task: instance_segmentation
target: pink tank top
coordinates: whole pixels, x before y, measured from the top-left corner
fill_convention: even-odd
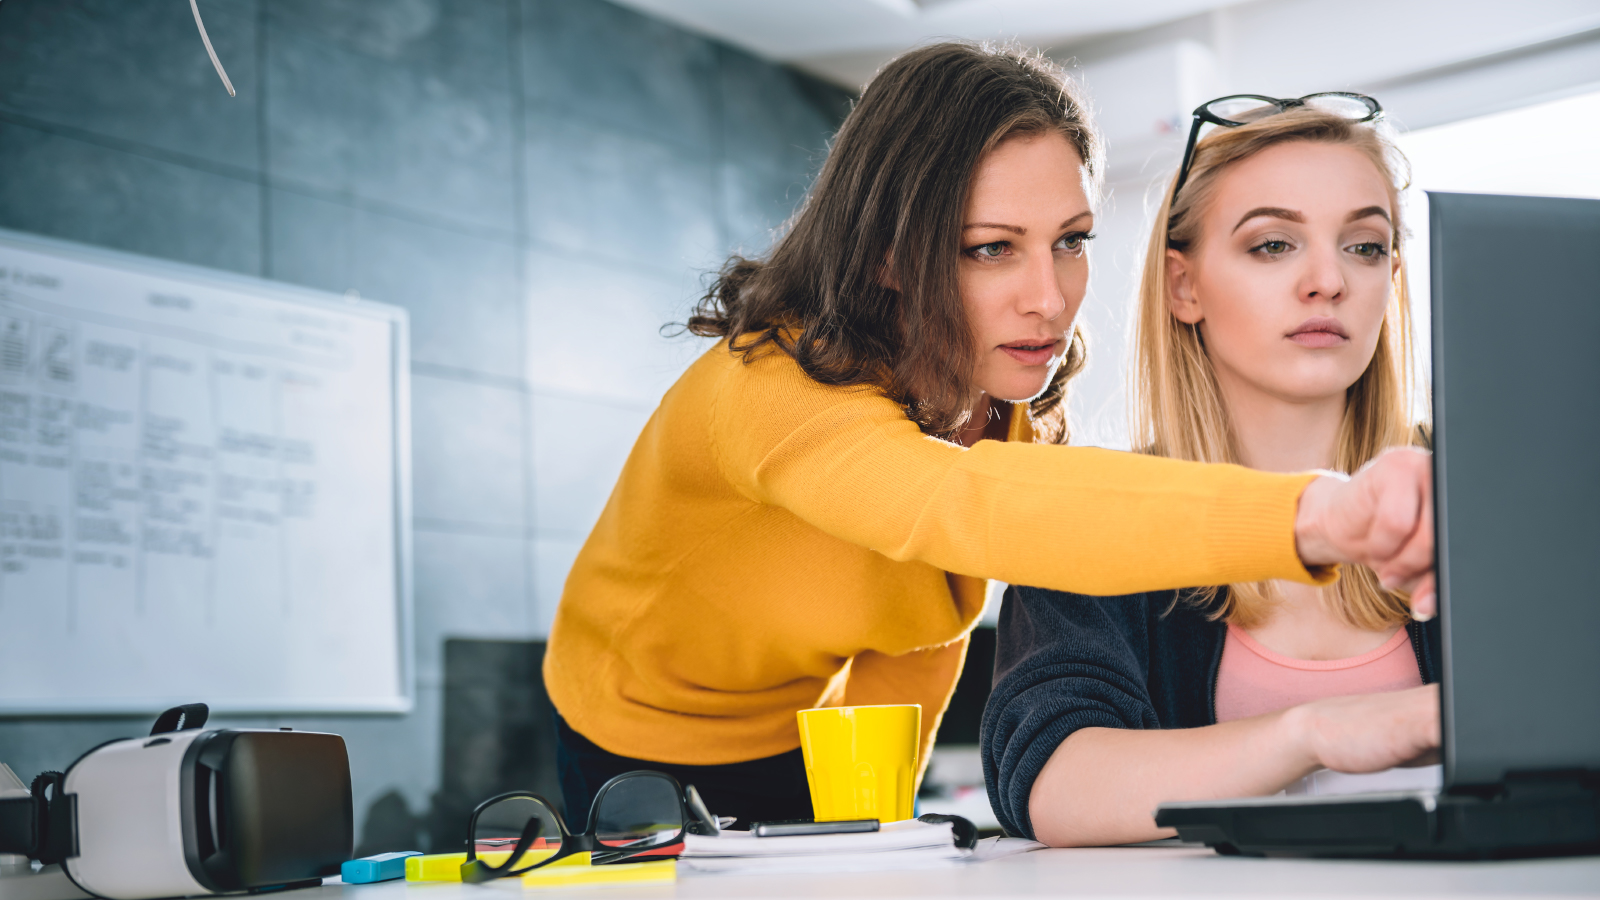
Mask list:
[[[1284,656],[1262,646],[1241,629],[1229,623],[1214,696],[1218,723],[1265,714],[1326,697],[1395,691],[1422,685],[1423,681],[1406,628],[1399,629],[1384,645],[1359,656],[1336,660],[1302,660]]]

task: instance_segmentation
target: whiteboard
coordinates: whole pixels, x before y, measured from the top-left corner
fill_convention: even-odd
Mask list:
[[[149,711],[200,700],[222,713],[406,711],[411,705],[408,365],[407,317],[401,309],[239,276],[0,230],[0,713]]]

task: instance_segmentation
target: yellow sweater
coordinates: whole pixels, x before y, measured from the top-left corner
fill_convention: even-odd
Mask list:
[[[967,634],[982,610],[986,578],[1100,595],[1277,578],[1322,583],[1335,573],[1307,571],[1295,554],[1293,523],[1300,490],[1314,476],[1273,474],[1096,449],[1036,444],[1022,406],[1015,407],[1009,442],[982,441],[969,449],[923,435],[896,404],[873,389],[828,387],[811,380],[788,355],[771,351],[747,366],[719,343],[695,362],[665,396],[638,439],[607,504],[570,572],[553,626],[543,670],[549,695],[570,726],[608,751],[629,757],[679,764],[721,764],[777,755],[799,746],[795,711],[819,705],[922,704],[925,752],[962,668]]]

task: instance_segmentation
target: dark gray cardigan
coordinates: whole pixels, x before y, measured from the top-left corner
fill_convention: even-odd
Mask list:
[[[1000,617],[993,690],[983,714],[980,741],[985,780],[991,805],[1008,834],[1033,837],[1027,802],[1035,779],[1053,752],[1068,735],[1083,727],[1138,728],[1186,728],[1215,724],[1215,687],[1227,626],[1207,619],[1204,611],[1187,602],[1173,605],[1178,593],[1169,591],[1113,597],[1095,597],[1041,589],[1012,587],[1007,590]],[[1439,633],[1437,619],[1425,625],[1407,625],[1424,683],[1439,680]]]

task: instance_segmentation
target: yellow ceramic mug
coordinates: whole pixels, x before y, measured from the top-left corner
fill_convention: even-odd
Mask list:
[[[806,709],[797,713],[801,744],[816,821],[834,821],[870,818],[888,822],[913,818],[921,709],[917,704]]]

